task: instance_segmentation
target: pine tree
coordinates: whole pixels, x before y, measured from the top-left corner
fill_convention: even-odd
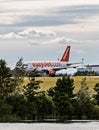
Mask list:
[[[39,86],[40,82],[41,81],[36,81],[35,78],[29,78],[30,82],[26,85],[24,87],[24,94],[26,98],[28,107],[28,119],[32,119],[32,120],[36,118],[37,116],[37,104],[40,91],[39,93],[40,84]]]
[[[0,97],[1,99],[5,99],[10,96],[11,96],[11,94],[15,91],[16,87],[16,83],[15,79],[11,76],[11,71],[9,67],[7,67],[7,65],[4,59],[3,61],[1,58],[0,63]]]
[[[87,85],[86,78],[83,78],[81,83],[81,87],[76,96],[77,96],[77,100],[76,98],[77,103],[75,107],[76,109],[77,114],[78,112],[78,116],[80,119],[84,116],[86,118],[90,117],[93,111],[93,105],[91,99],[90,92],[89,94],[89,89]]]
[[[20,58],[17,62],[15,67],[13,71],[12,72],[13,76],[16,80],[16,82],[19,86],[24,80],[25,68],[23,66],[23,58]]]
[[[50,88],[48,91],[48,94],[51,98],[52,96],[52,99],[55,105],[56,116],[59,116],[61,120],[63,120],[67,117],[66,116],[70,117],[73,110],[72,101],[73,96],[74,98],[73,92],[74,88],[73,84],[74,86],[74,80],[72,79],[69,78],[71,77],[62,77],[62,79],[59,78],[56,83],[56,86],[54,88]]]
[[[39,99],[37,103],[37,118],[43,120],[45,117],[46,119],[49,118],[51,115],[52,117],[53,109],[53,103],[51,99],[50,101],[50,99],[45,92],[41,92],[43,93],[40,93],[39,98],[37,99]]]
[[[96,102],[97,100],[97,104],[99,107],[99,83],[95,83],[97,84],[95,85],[94,89],[96,92],[95,97]]]
[[[1,59],[0,62],[0,121],[10,121],[15,119],[14,113],[13,115],[12,112],[13,108],[12,104],[9,104],[8,100],[10,100],[8,99],[14,95],[16,90],[16,86],[17,86],[15,78],[12,77],[10,68],[8,67],[7,66],[6,61]]]

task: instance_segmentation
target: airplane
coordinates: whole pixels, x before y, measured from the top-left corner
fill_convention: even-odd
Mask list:
[[[71,46],[67,46],[64,53],[63,54],[62,59],[61,57],[60,61],[35,61],[23,63],[23,67],[27,73],[28,72],[35,71],[39,73],[45,73],[49,75],[50,76],[55,76],[56,71],[58,71],[64,69],[71,68],[75,68],[79,66],[71,66],[75,64],[81,64],[79,63],[68,63],[69,61],[70,54],[70,50]]]

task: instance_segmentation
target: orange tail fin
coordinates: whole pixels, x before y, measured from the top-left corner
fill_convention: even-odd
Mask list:
[[[60,61],[64,62],[68,62],[69,61],[70,51],[70,46],[67,46],[67,47]]]

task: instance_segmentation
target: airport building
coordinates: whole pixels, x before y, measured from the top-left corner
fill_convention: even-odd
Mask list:
[[[99,73],[99,65],[86,65],[86,66],[81,68],[77,68],[77,71],[83,72],[84,71],[92,72],[93,71],[97,73]]]

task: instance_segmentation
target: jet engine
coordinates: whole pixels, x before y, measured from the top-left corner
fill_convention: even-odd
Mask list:
[[[51,76],[55,76],[55,71],[53,70],[49,70],[49,75]]]

